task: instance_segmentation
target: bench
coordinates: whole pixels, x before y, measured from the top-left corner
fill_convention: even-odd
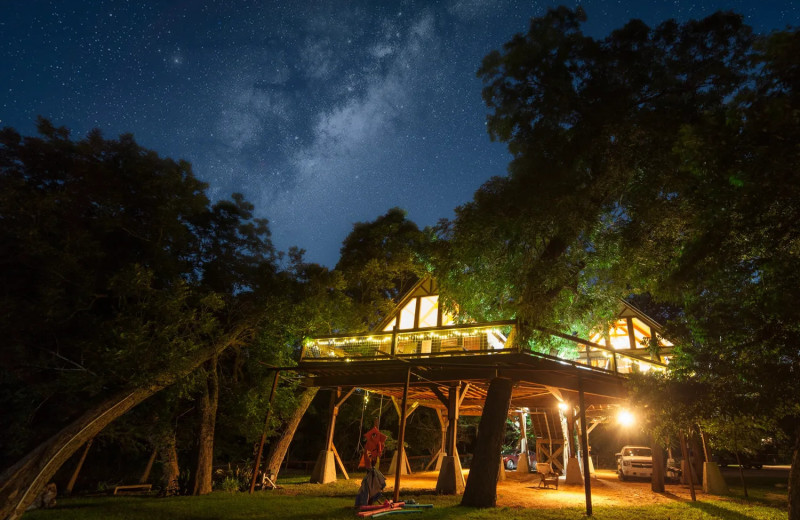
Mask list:
[[[147,492],[151,490],[153,484],[136,484],[134,485],[127,485],[117,486],[114,488],[113,495],[117,495],[121,491],[125,492],[128,491],[143,492]]]

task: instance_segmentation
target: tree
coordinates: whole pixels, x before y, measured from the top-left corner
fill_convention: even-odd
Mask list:
[[[374,327],[392,308],[394,303],[408,291],[425,272],[420,252],[426,239],[415,223],[406,218],[406,212],[399,208],[392,208],[385,214],[370,222],[355,223],[352,231],[344,240],[336,268],[344,277],[347,287],[346,291],[356,306],[355,312],[362,322],[361,329]],[[359,332],[352,328],[349,332]]]
[[[798,308],[798,230],[800,178],[796,175],[799,134],[796,56],[800,48],[797,30],[756,37],[737,14],[720,12],[701,20],[682,23],[667,21],[652,29],[636,19],[600,40],[582,34],[583,11],[559,8],[531,21],[530,30],[484,58],[479,74],[487,85],[482,94],[491,111],[487,127],[492,138],[507,142],[512,156],[508,177],[495,177],[477,191],[473,201],[457,209],[455,220],[438,227],[443,241],[436,257],[443,289],[474,315],[519,317],[523,336],[533,336],[535,327],[577,328],[607,316],[619,297],[649,292],[655,300],[681,309],[669,331],[679,346],[675,375],[694,373],[699,380],[720,387],[734,381],[754,397],[754,410],[761,416],[798,417]],[[800,450],[795,451],[790,480],[790,518],[800,518]],[[795,444],[800,449],[800,430],[795,432]]]
[[[1,331],[4,336],[0,382],[9,398],[11,416],[3,416],[3,437],[11,439],[3,460],[28,453],[2,473],[2,517],[17,517],[59,467],[76,449],[133,406],[191,373],[196,368],[251,335],[261,319],[260,303],[269,290],[270,276],[248,278],[248,284],[216,290],[203,270],[219,253],[210,253],[201,246],[210,236],[228,244],[228,259],[243,260],[259,249],[252,264],[261,275],[275,272],[270,243],[261,235],[258,242],[234,243],[211,226],[218,221],[204,193],[206,186],[195,178],[188,163],[164,159],[138,146],[130,135],[106,141],[97,130],[81,141],[70,140],[68,130],[39,121],[40,138],[23,138],[10,128],[0,132],[0,217],[4,224],[0,233]],[[238,226],[260,225],[240,213]],[[21,386],[24,392],[6,392]]]

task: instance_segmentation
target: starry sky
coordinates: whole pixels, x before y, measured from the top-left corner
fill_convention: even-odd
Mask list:
[[[483,56],[527,28],[529,19],[560,3],[574,8],[576,1],[446,0],[439,2],[371,0],[361,1],[43,0],[0,0],[0,126],[11,126],[28,135],[34,134],[37,114],[70,128],[76,138],[97,127],[109,138],[132,132],[140,144],[163,155],[190,160],[196,175],[209,184],[209,195],[215,200],[239,191],[255,204],[258,216],[268,218],[278,249],[295,245],[307,249],[307,259],[332,266],[337,262],[341,243],[355,222],[372,220],[397,205],[422,227],[452,216],[454,207],[471,199],[473,192],[491,176],[505,174],[509,156],[503,144],[490,142],[485,130],[486,109],[480,97],[482,84],[475,74]],[[601,38],[633,17],[652,25],[669,18],[681,20],[703,17],[719,9],[739,11],[758,33],[800,24],[800,4],[791,0],[666,1],[656,0],[580,1],[589,18],[584,31]]]

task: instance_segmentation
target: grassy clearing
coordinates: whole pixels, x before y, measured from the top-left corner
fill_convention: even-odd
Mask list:
[[[254,494],[217,492],[203,497],[184,497],[162,498],[133,496],[60,499],[55,510],[30,512],[25,516],[25,520],[166,520],[177,519],[200,520],[250,520],[254,519],[285,520],[328,519],[355,519],[353,506],[354,496],[360,477],[327,485],[306,484],[307,476],[280,479],[284,489],[275,491],[258,492]],[[717,500],[701,496],[696,504],[679,500],[664,504],[635,507],[595,507],[593,518],[600,520],[684,519],[691,520],[718,519],[744,520],[748,519],[769,520],[786,519],[785,490],[777,492],[773,482],[764,481],[749,487],[751,500],[741,500],[741,488],[732,488],[733,499]],[[454,518],[512,520],[532,519],[553,520],[586,518],[583,508],[500,508],[485,510],[466,508],[459,505],[460,498],[410,492],[402,494],[404,499],[412,498],[421,503],[432,503],[435,507],[422,513],[401,516],[408,519],[431,520]]]

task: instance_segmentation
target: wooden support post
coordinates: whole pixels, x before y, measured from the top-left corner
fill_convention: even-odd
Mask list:
[[[72,493],[75,483],[84,463],[87,456],[89,450],[93,442],[93,437],[87,441],[84,450],[67,485],[65,490],[65,494],[69,495]]]
[[[458,419],[458,412],[459,408],[458,403],[458,386],[454,385],[449,388],[448,403],[448,420],[446,448],[448,456],[454,456],[456,453],[457,427]]]
[[[632,317],[627,317],[626,320],[627,328],[628,332],[629,344],[631,350],[636,350],[636,341]]]
[[[443,460],[437,481],[436,490],[437,494],[460,494],[464,489],[465,483],[456,447],[457,433],[457,427],[461,398],[459,394],[460,383],[452,383],[449,388],[447,403],[447,424],[445,445],[446,455]],[[463,394],[467,393],[465,386]]]
[[[521,435],[520,440],[520,452],[517,465],[518,474],[526,474],[530,472],[530,467],[528,453],[529,449],[527,439],[527,415],[524,411],[519,413],[520,427],[520,431]]]
[[[393,499],[395,503],[399,501],[401,470],[403,465],[404,457],[404,442],[406,422],[407,417],[405,413],[407,404],[408,393],[410,382],[411,370],[409,366],[407,370],[406,380],[404,387],[402,400],[398,438],[398,459],[395,470],[394,492]]]
[[[592,516],[592,507],[591,484],[589,458],[588,441],[588,433],[586,425],[585,401],[581,374],[578,375],[579,399],[579,410],[581,425],[581,449],[583,461],[584,485],[585,490],[586,512],[586,516]]]
[[[272,408],[272,404],[279,380],[279,376],[280,372],[276,369],[268,401],[268,406],[265,417],[265,421],[256,456],[253,467],[251,482],[249,492],[251,495],[254,491],[264,446],[266,439]]]
[[[395,356],[396,354],[397,343],[397,339],[399,328],[399,321],[400,317],[399,315],[395,318],[396,322],[393,328],[392,332],[391,351],[391,356]]]

